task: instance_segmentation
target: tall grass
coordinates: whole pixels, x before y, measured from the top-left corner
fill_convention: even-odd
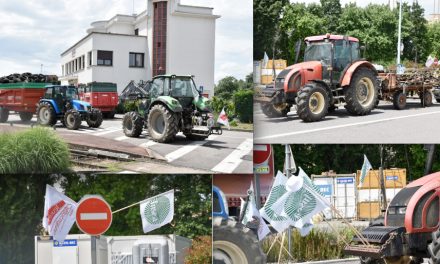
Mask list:
[[[66,172],[70,166],[70,158],[67,144],[63,141],[51,130],[44,128],[34,128],[21,132],[0,134],[0,174],[6,174],[29,173],[51,173]]]
[[[343,258],[343,250],[345,245],[342,239],[338,239],[338,235],[331,232],[314,228],[307,236],[301,237],[300,233],[296,230],[292,230],[291,235],[291,254],[294,262],[300,262],[316,260],[325,260]],[[272,248],[267,257],[267,262],[278,262],[278,259],[280,250],[281,236]],[[338,231],[339,237],[344,239],[349,242],[353,236],[353,231],[346,229]],[[267,253],[271,245],[277,237],[273,236],[263,241],[263,250]],[[280,261],[284,263],[288,260],[288,256],[287,252],[283,250]],[[288,250],[288,241],[287,236],[284,240],[284,247]]]

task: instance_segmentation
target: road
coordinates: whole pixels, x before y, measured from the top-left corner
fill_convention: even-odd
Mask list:
[[[193,141],[187,140],[185,136],[178,134],[174,142],[166,144],[157,143],[149,139],[145,132],[138,138],[130,138],[125,136],[122,130],[122,115],[117,115],[115,119],[105,120],[99,129],[90,129],[84,120],[80,129],[71,132],[83,134],[84,136],[91,135],[103,137],[118,141],[122,141],[150,149],[166,159],[169,164],[217,173],[235,173],[239,174],[250,173],[253,171],[252,162],[253,134],[249,132],[241,132],[224,130],[222,135],[210,135],[206,141]],[[0,131],[2,126],[9,126],[11,122],[15,126],[29,127],[33,124],[36,124],[36,117],[33,118],[30,123],[22,123],[17,114],[11,114],[7,123],[0,125]],[[56,126],[56,131],[68,130],[58,122]]]
[[[255,132],[254,139],[255,143],[273,143],[308,144],[333,143],[337,144],[362,143],[430,143],[437,142],[440,131],[440,104],[436,103],[430,107],[423,108],[417,98],[408,99],[406,110],[395,110],[390,102],[381,101],[378,107],[372,111],[370,115],[364,116],[353,116],[349,115],[345,108],[341,107],[318,122],[308,123],[302,121],[296,114],[296,107],[292,107],[288,117],[280,118],[267,118],[262,112],[259,105],[254,104],[254,126]]]

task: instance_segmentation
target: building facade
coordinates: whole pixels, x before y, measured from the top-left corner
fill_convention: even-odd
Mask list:
[[[179,0],[148,0],[147,10],[138,15],[116,15],[109,20],[93,22],[85,37],[61,54],[61,65],[62,75],[60,79],[63,84],[83,84],[94,81],[101,82],[115,82],[120,93],[131,80],[136,82],[150,80],[153,76],[161,74],[194,75],[196,84],[203,87],[204,94],[211,97],[214,92],[215,35],[215,23],[218,16],[213,14],[213,8],[182,5]]]

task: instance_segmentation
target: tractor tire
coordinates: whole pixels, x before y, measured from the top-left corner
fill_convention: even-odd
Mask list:
[[[25,112],[19,112],[19,116],[21,120],[21,121],[25,122],[29,122],[33,117],[33,113]]]
[[[9,115],[9,110],[5,108],[1,107],[0,108],[0,123],[4,123],[7,122]]]
[[[440,264],[440,229],[439,229],[435,231],[434,231],[431,236],[432,236],[432,241],[429,245],[428,243],[428,252],[430,256],[429,263],[432,264]]]
[[[428,91],[424,91],[421,97],[421,102],[422,106],[427,107],[432,106],[433,104],[432,98],[432,94],[430,90],[426,90]]]
[[[406,106],[406,94],[401,91],[397,91],[393,96],[393,105],[395,109],[400,110],[404,109]]]
[[[277,107],[271,103],[264,103],[266,104],[261,104],[261,109],[264,115],[265,115],[270,118],[285,117],[286,117],[288,112],[290,112],[290,105],[286,104],[284,108],[280,107]]]
[[[67,111],[64,116],[64,123],[67,129],[72,130],[76,130],[80,127],[82,119],[81,120],[81,116],[79,112],[73,109],[71,109]]]
[[[102,112],[98,109],[92,109],[88,115],[86,121],[89,127],[93,128],[97,128],[100,127],[103,121],[103,117]]]
[[[365,115],[370,113],[374,108],[376,104],[378,96],[378,87],[375,75],[373,71],[367,68],[363,67],[358,69],[354,74],[351,81],[350,85],[345,89],[345,97],[346,105],[345,107],[350,114],[357,115]]]
[[[329,100],[327,92],[325,88],[320,85],[316,83],[308,83],[298,92],[297,111],[298,116],[304,121],[307,122],[311,122],[318,121],[325,117],[328,111],[329,107]]]
[[[141,116],[136,112],[129,112],[124,115],[122,123],[123,129],[124,134],[128,137],[138,137],[141,135],[143,127],[143,120]]]
[[[178,126],[178,119],[175,113],[171,111],[163,105],[157,104],[152,107],[149,112],[148,119],[148,131],[151,138],[155,141],[160,143],[164,143],[172,141],[175,137],[179,129]]]
[[[266,263],[266,256],[262,250],[261,246],[255,233],[240,223],[232,219],[223,219],[219,218],[214,220],[213,225],[213,264],[222,263],[259,264]]]
[[[39,125],[46,126],[52,126],[56,124],[57,120],[55,111],[53,107],[50,103],[46,102],[42,102],[38,105],[37,112],[37,122]]]

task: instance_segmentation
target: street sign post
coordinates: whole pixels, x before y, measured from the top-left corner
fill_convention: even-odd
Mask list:
[[[78,227],[81,231],[85,233],[93,236],[97,236],[102,234],[106,232],[109,228],[111,224],[112,220],[112,213],[110,205],[100,196],[96,195],[92,195],[90,196],[85,196],[78,204],[76,215],[76,222]]]

